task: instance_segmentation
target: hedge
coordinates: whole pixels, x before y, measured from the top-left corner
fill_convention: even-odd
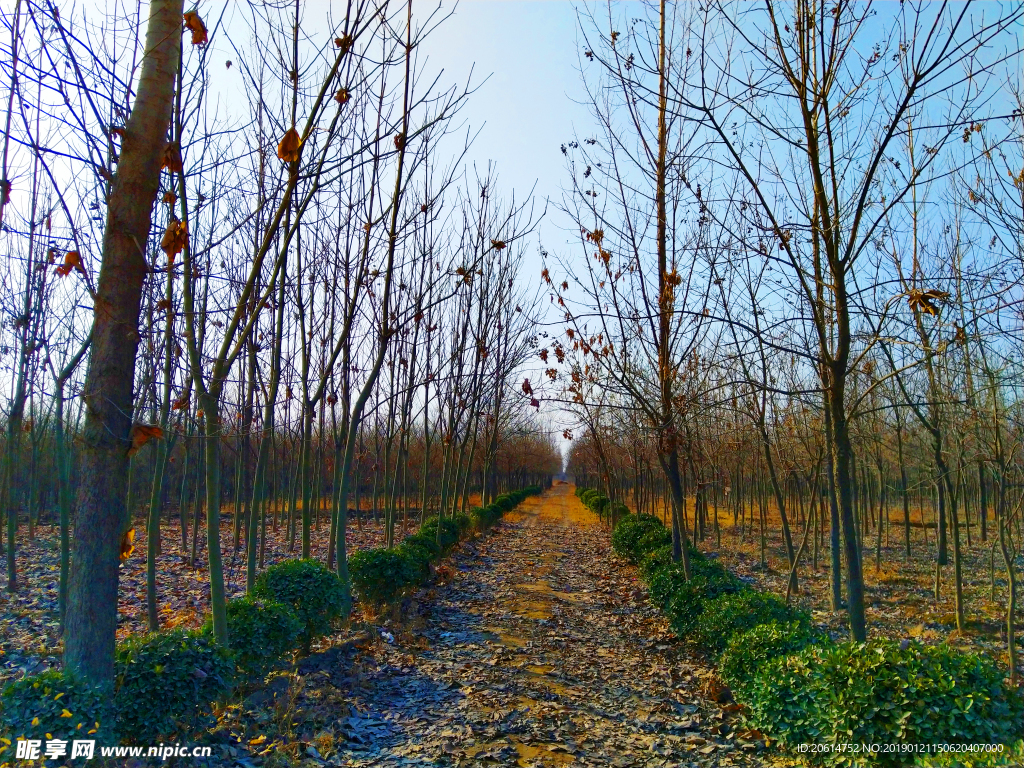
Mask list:
[[[691,579],[685,579],[682,563],[673,562],[669,531],[652,516],[630,515],[619,522],[611,536],[615,552],[639,566],[640,576],[647,585],[651,602],[666,614],[676,635],[718,661],[720,674],[745,710],[748,724],[785,749],[808,743],[980,743],[1009,745],[1003,755],[973,756],[962,765],[1010,765],[1014,755],[1024,754],[1021,723],[1024,716],[1024,694],[1004,684],[1004,670],[993,660],[947,647],[883,640],[837,643],[812,628],[808,613],[788,607],[780,598],[748,587],[718,562],[690,550]],[[907,755],[878,752],[857,754],[838,752],[799,753],[801,758],[816,764],[897,766],[912,761]],[[604,498],[594,490],[576,489],[582,503],[595,510]],[[915,765],[945,765],[942,759],[916,758]]]

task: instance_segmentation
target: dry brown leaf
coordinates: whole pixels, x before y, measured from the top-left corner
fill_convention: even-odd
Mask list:
[[[136,453],[148,442],[153,439],[161,439],[164,435],[163,429],[154,425],[148,425],[136,423],[132,427],[130,435],[131,445],[127,454],[129,458]]]
[[[289,162],[297,162],[300,156],[301,140],[298,133],[295,128],[291,128],[282,139],[278,147],[278,156],[282,161]]]
[[[192,32],[192,46],[205,45],[208,40],[208,34],[206,26],[196,10],[192,10],[183,14],[184,27]]]
[[[334,97],[337,102],[341,105],[344,105],[350,99],[350,95],[349,91],[345,88],[340,88],[337,92]]]
[[[73,269],[79,271],[84,277],[86,274],[78,251],[70,251],[65,254],[63,265],[56,267],[57,273],[63,277],[68,275]]]
[[[168,142],[165,146],[163,154],[161,169],[165,169],[172,173],[177,173],[183,171],[183,162],[180,149],[180,145],[176,142]]]
[[[187,244],[188,233],[186,224],[173,217],[169,222],[161,241],[161,249],[166,253],[170,265],[173,265],[174,257],[184,249]]]
[[[134,550],[135,529],[131,528],[123,534],[120,545],[120,562],[124,563],[132,554]]]
[[[925,290],[911,289],[908,293],[908,303],[912,310],[916,310],[935,317],[938,313],[938,308],[934,302],[939,301],[943,301],[949,298],[950,294],[947,292],[935,289]]]

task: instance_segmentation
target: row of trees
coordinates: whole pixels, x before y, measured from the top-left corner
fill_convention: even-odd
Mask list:
[[[795,589],[798,563],[813,531],[815,545],[829,541],[833,607],[846,606],[852,638],[865,639],[863,552],[883,530],[889,504],[901,509],[909,551],[911,516],[921,523],[919,505],[934,494],[936,587],[951,556],[958,626],[964,625],[962,540],[972,536],[994,540],[1010,580],[1007,628],[1013,654],[1015,561],[1021,546],[1020,366],[1024,220],[1024,99],[1019,89],[1022,7],[935,3],[799,2],[785,6],[712,3],[699,7],[661,1],[639,16],[582,19],[584,82],[596,131],[563,147],[573,181],[562,206],[580,227],[577,252],[550,256],[544,276],[567,328],[543,354],[566,360],[563,401],[576,420],[571,469],[644,509],[663,487],[669,500],[676,555],[687,565],[686,540],[725,506],[739,512],[756,498],[776,511]],[[690,497],[695,496],[697,515],[686,515]]]
[[[212,20],[174,0],[153,0],[143,41],[138,13],[66,17],[54,3],[19,0],[2,14],[9,41],[0,59],[7,88],[2,158],[4,369],[9,383],[1,502],[5,516],[8,589],[18,588],[20,523],[56,515],[62,540],[61,605],[67,668],[99,681],[112,678],[120,544],[138,512],[146,514],[149,624],[158,629],[156,567],[161,521],[177,508],[182,547],[196,555],[200,508],[204,513],[214,633],[226,639],[221,509],[229,511],[234,546],[244,548],[252,586],[269,525],[286,524],[296,553],[309,558],[315,529],[328,536],[328,559],[348,584],[346,538],[351,505],[368,494],[384,509],[387,544],[395,543],[398,512],[453,514],[478,490],[487,501],[498,489],[550,473],[560,462],[516,377],[536,345],[537,296],[516,282],[527,237],[537,221],[531,206],[500,195],[494,171],[467,172],[455,120],[472,89],[440,87],[418,60],[419,46],[443,17],[413,17],[411,5],[355,0],[336,18],[310,18],[298,2],[249,6]]]

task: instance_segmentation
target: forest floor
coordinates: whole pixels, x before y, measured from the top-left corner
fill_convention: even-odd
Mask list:
[[[30,540],[25,525],[19,531],[17,554],[18,591],[12,593],[0,588],[0,667],[0,689],[13,679],[59,666],[63,649],[58,608],[60,559],[58,526],[38,524]],[[199,526],[194,566],[191,555],[191,538],[194,531],[190,520],[184,545],[177,515],[161,525],[161,551],[156,558],[157,572],[158,617],[161,631],[177,627],[199,628],[208,616],[210,601],[205,527]],[[135,520],[134,552],[121,565],[119,580],[118,639],[148,632],[146,605],[146,523],[143,517]],[[236,551],[230,507],[222,510],[221,549],[227,598],[235,598],[245,593],[246,559],[244,540]],[[364,520],[350,520],[345,541],[349,552],[384,545],[383,522],[375,522],[366,508]],[[283,521],[276,531],[268,522],[265,566],[298,556],[301,549],[301,530],[292,548],[287,527]],[[326,563],[329,515],[325,510],[311,536],[311,555]],[[0,557],[0,583],[7,584],[6,560]],[[411,517],[407,522],[409,532],[416,530],[418,522]]]
[[[221,716],[221,731],[230,733],[236,760],[243,765],[285,766],[299,763],[356,766],[761,766],[759,734],[745,733],[732,705],[713,701],[721,689],[709,667],[688,656],[648,601],[634,570],[611,555],[608,533],[565,485],[558,485],[542,496],[526,500],[491,533],[466,543],[439,568],[435,584],[409,599],[392,616],[364,616],[351,639],[301,661],[294,673],[278,677]]]
[[[674,640],[664,619],[649,604],[635,569],[612,555],[607,531],[563,483],[539,497],[530,497],[488,534],[469,540],[439,567],[432,583],[383,616],[357,611],[350,625],[315,648],[313,654],[217,708],[217,726],[193,743],[215,745],[210,765],[273,768],[292,766],[673,766],[759,766],[765,754],[758,733],[747,733],[710,667]],[[25,565],[23,589],[0,604],[0,620],[14,629],[3,637],[6,680],[59,663],[56,605],[56,543],[41,531],[21,553]],[[196,625],[206,611],[207,591],[202,569],[193,573],[174,545],[161,556],[161,619],[164,624]],[[144,558],[137,553],[122,570],[121,633],[145,631]],[[380,544],[380,526],[367,525],[352,530],[353,547]],[[224,552],[233,594],[241,591],[245,565],[230,566],[230,551]],[[285,556],[284,534],[280,532],[273,559]]]
[[[921,526],[922,511],[913,509],[915,524],[911,528],[911,558],[905,558],[904,527],[894,516],[891,525],[883,529],[883,542],[876,561],[876,531],[872,530],[865,537],[862,565],[865,584],[865,606],[869,637],[887,637],[899,640],[913,638],[930,645],[941,642],[985,654],[1007,664],[1006,621],[1007,580],[1002,558],[991,531],[988,542],[982,542],[975,524],[970,544],[962,529],[962,563],[965,625],[963,633],[956,629],[952,544],[949,540],[949,564],[942,569],[938,600],[934,590],[936,549],[934,528]],[[755,528],[742,537],[730,514],[720,513],[721,541],[719,546],[711,529],[697,548],[717,555],[727,567],[761,589],[785,597],[788,577],[788,564],[777,513],[768,520],[769,537],[766,549],[766,567],[762,568],[759,535]],[[847,638],[849,630],[845,611],[831,611],[828,542],[815,559],[809,542],[798,571],[800,592],[792,598],[794,604],[811,611],[815,623],[829,630],[836,639]],[[1024,642],[1024,627],[1018,622],[1015,631],[1018,646]],[[1024,566],[1024,557],[1017,557],[1017,572]],[[795,547],[803,531],[794,531]],[[1024,659],[1019,668],[1024,674]]]

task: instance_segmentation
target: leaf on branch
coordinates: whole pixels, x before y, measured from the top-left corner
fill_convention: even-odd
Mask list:
[[[345,88],[341,88],[335,94],[334,98],[340,105],[344,105],[350,99],[350,95],[349,91]]]
[[[169,205],[175,205],[177,198],[173,191],[167,190],[162,197],[162,203]]]
[[[136,453],[148,442],[153,439],[161,439],[164,435],[164,430],[157,426],[137,423],[132,426],[130,435],[131,445],[127,453],[128,458],[132,456]]]
[[[124,563],[132,554],[134,550],[135,529],[131,528],[123,534],[120,544],[120,562]]]
[[[400,132],[394,136],[393,140],[396,150],[401,151],[405,148],[405,141],[406,141],[404,133]]]
[[[929,315],[938,316],[938,308],[934,302],[947,300],[951,294],[947,292],[935,289],[927,290],[923,291],[915,289],[911,289],[908,293],[908,303],[911,309],[915,311],[919,311]]]
[[[528,378],[525,378],[522,385],[522,391],[527,395],[532,395],[533,393],[532,387]]]
[[[200,45],[205,45],[208,41],[208,35],[206,26],[196,10],[194,9],[183,14],[184,25],[186,29],[190,30],[192,34],[191,42],[193,46]]]
[[[10,195],[12,188],[11,182],[5,179],[0,182],[0,204],[6,204],[10,202]]]
[[[301,145],[301,140],[299,135],[295,128],[291,128],[284,136],[278,146],[278,156],[282,161],[289,162],[296,162],[299,160]]]
[[[185,410],[188,406],[189,402],[187,398],[184,396],[173,401],[171,408],[176,411]]]
[[[70,251],[65,254],[63,265],[56,267],[57,273],[62,277],[69,275],[73,269],[79,271],[83,276],[87,276],[78,251]]]
[[[491,242],[493,249],[499,252],[506,248],[506,244],[504,240],[492,239]]]
[[[533,408],[534,407],[539,410],[540,404],[539,400],[536,399],[536,398],[532,398],[530,404]]]
[[[167,255],[169,265],[173,265],[174,257],[184,249],[188,241],[187,225],[184,223],[173,217],[169,222],[161,241],[161,248]]]
[[[165,169],[172,173],[180,173],[183,169],[183,163],[180,146],[177,142],[168,142],[165,146],[163,154],[161,169]]]
[[[342,37],[335,37],[334,42],[335,46],[340,49],[340,53],[343,54],[347,52],[351,48],[352,38],[349,34]]]

